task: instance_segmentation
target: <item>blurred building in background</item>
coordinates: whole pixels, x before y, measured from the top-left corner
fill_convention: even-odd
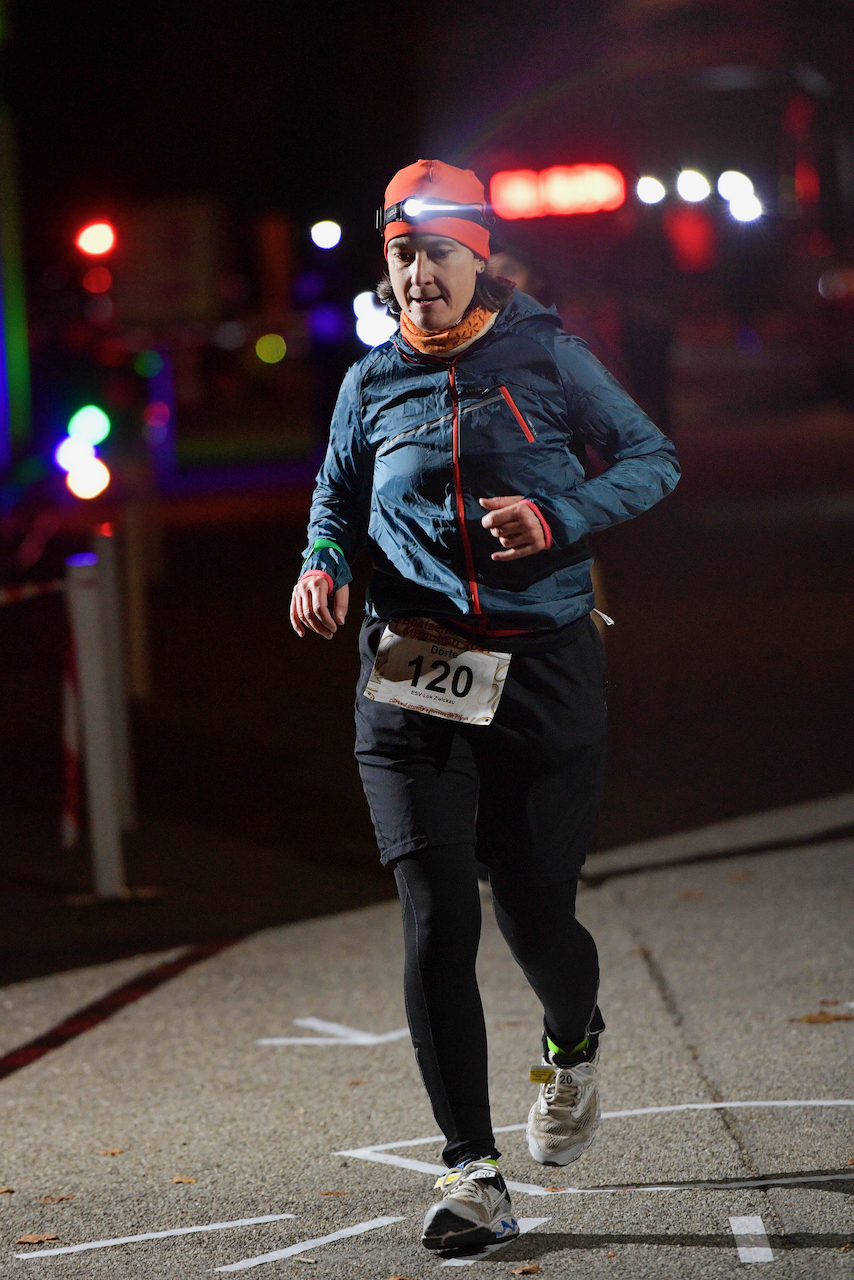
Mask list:
[[[380,200],[382,178],[419,151],[473,166],[491,188],[498,263],[543,301],[556,304],[567,328],[581,335],[665,430],[673,427],[672,375],[713,351],[754,358],[766,350],[809,366],[821,390],[850,395],[854,350],[854,109],[850,7],[838,0],[803,6],[779,0],[621,0],[595,7],[447,6],[436,29],[422,34],[431,72],[403,96],[365,69],[364,57],[388,44],[390,11],[379,5],[373,25],[344,13],[325,47],[319,32],[297,48],[275,7],[253,0],[253,25],[224,10],[212,27],[198,27],[196,5],[163,35],[163,50],[138,49],[136,26],[116,13],[67,59],[58,34],[22,6],[10,62],[14,104],[22,123],[27,297],[33,389],[30,415],[23,338],[23,275],[15,242],[15,161],[10,128],[2,149],[4,332],[7,338],[3,505],[13,540],[28,524],[27,509],[70,512],[97,495],[114,502],[143,490],[168,495],[304,489],[317,467],[338,382],[346,366],[392,330],[370,296],[382,262],[368,212]],[[105,90],[73,74],[96,67],[95,48],[114,80],[127,75],[71,183],[71,161],[35,124],[63,131],[50,66],[68,78],[70,110],[90,132]],[[100,225],[111,229],[110,245],[86,248],[79,232]],[[44,175],[48,160],[70,183],[64,204]],[[74,415],[90,407],[102,415],[94,438]],[[59,446],[78,467],[74,481],[54,461]],[[148,80],[166,69],[161,101],[148,95]],[[194,22],[198,43],[191,66],[185,41]]]

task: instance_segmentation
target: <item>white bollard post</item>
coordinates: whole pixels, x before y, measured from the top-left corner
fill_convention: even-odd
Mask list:
[[[120,808],[110,718],[109,677],[100,601],[98,562],[95,553],[83,553],[67,558],[67,596],[74,636],[81,704],[84,754],[95,894],[100,897],[121,897],[127,895],[121,841]]]
[[[135,802],[126,691],[121,600],[117,543],[110,524],[100,526],[92,541],[93,550],[98,559],[99,593],[106,653],[111,730],[113,739],[116,776],[122,828],[125,832],[135,826]]]

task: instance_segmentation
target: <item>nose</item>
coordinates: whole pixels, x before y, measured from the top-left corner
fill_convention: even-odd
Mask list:
[[[414,255],[410,269],[410,283],[416,287],[422,287],[431,283],[433,279],[432,264],[428,254],[423,250],[419,250]]]

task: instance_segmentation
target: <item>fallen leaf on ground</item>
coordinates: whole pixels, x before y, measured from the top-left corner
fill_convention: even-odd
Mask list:
[[[528,1275],[541,1273],[541,1267],[536,1263],[532,1263],[513,1270],[512,1274],[521,1275]]]
[[[340,1190],[329,1190],[327,1191],[323,1191],[319,1193],[322,1196],[340,1196],[348,1194],[346,1191]]]
[[[840,1247],[840,1251],[848,1251],[854,1249],[854,1242],[849,1242]]]
[[[823,1006],[835,1006],[840,1004],[840,1000],[820,1000],[819,1003]]]
[[[606,1253],[606,1257],[610,1258],[614,1258],[617,1254],[613,1251]]]
[[[175,1176],[170,1180],[175,1184],[193,1184],[197,1182],[197,1179],[193,1177]]]
[[[14,1194],[14,1189],[10,1187],[0,1187],[0,1194]]]
[[[105,1149],[98,1152],[99,1156],[115,1156],[123,1153],[123,1149],[117,1148],[110,1149]]]
[[[826,1024],[836,1022],[841,1022],[854,1021],[854,1014],[848,1013],[831,1013],[825,1010],[816,1013],[803,1015],[799,1017],[788,1018],[788,1021],[812,1024]]]
[[[73,1194],[65,1194],[67,1195],[51,1196],[45,1196],[40,1198],[40,1203],[57,1203],[75,1198]]]
[[[297,1255],[293,1260],[300,1263],[308,1264],[313,1265],[317,1265],[317,1261],[318,1260]]]
[[[847,1164],[850,1166],[854,1166],[854,1158],[848,1160]]]
[[[679,899],[687,901],[688,900],[694,900],[702,898],[703,894],[701,890],[683,890],[678,895]]]
[[[553,1185],[549,1185],[544,1189],[548,1192],[552,1193],[564,1191],[566,1188]]]
[[[353,1079],[346,1082],[348,1087],[361,1085],[364,1081],[360,1079]]]
[[[59,1236],[55,1234],[33,1234],[35,1233],[22,1236],[15,1241],[16,1244],[39,1244],[47,1242],[59,1240]]]

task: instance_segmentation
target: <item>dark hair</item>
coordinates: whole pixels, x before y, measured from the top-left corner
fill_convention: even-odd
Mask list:
[[[471,305],[480,305],[492,311],[502,311],[510,301],[516,286],[514,282],[502,276],[491,273],[488,267],[477,276]],[[376,286],[376,295],[381,303],[385,305],[394,316],[399,316],[401,309],[394,294],[389,275],[385,274]]]

